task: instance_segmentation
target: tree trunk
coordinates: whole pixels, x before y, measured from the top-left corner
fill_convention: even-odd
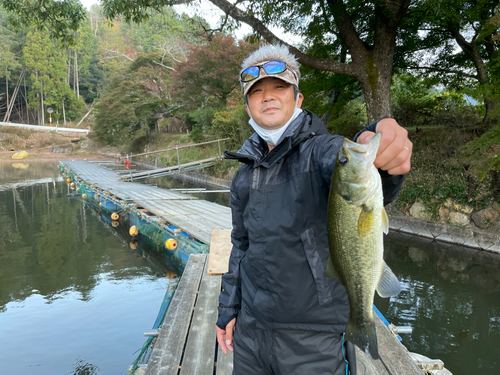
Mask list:
[[[70,85],[71,68],[71,60],[69,57],[67,61],[68,63],[68,72],[66,80],[66,84],[67,83],[69,87]]]
[[[5,122],[9,122],[10,116],[16,102],[16,98],[21,84],[21,81],[23,77],[25,72],[24,68],[23,68],[19,77],[18,83],[17,83],[11,99],[10,105],[8,105],[6,113],[3,120]]]
[[[27,120],[27,124],[29,124],[29,110],[28,106],[27,93],[26,86],[25,77],[23,77],[24,85],[24,95],[26,108]]]
[[[470,58],[476,69],[478,82],[484,87],[484,93],[483,98],[485,105],[485,114],[483,120],[483,125],[485,128],[489,128],[497,123],[499,116],[495,114],[495,109],[499,107],[499,102],[491,97],[491,91],[488,86],[489,86],[491,81],[489,76],[487,67],[475,42],[468,42],[460,33],[458,29],[450,28],[449,31],[466,56]]]
[[[78,67],[77,56],[77,52],[75,49],[74,56],[74,68],[75,86],[75,92],[78,99],[79,97],[79,86]]]
[[[66,120],[65,111],[65,107],[64,100],[62,101],[62,105],[63,117],[64,125],[66,125]]]
[[[41,124],[42,126],[45,125],[44,114],[44,110],[43,93],[43,82],[44,81],[40,80],[41,88],[40,109],[41,107]]]
[[[6,82],[6,100],[7,110],[9,107],[9,93],[8,86],[9,88],[8,83],[8,70],[6,67],[6,76],[5,74]]]

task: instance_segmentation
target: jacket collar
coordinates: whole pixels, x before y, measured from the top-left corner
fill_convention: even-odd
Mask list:
[[[224,155],[226,159],[235,159],[247,164],[253,164],[254,168],[261,166],[269,168],[285,156],[295,147],[304,141],[317,135],[324,134],[329,134],[322,121],[314,114],[307,110],[303,110],[304,115],[299,117],[294,121],[301,121],[297,127],[293,122],[290,126],[295,128],[292,134],[285,137],[274,149],[269,152],[268,145],[254,132],[244,143],[238,152],[225,151]]]

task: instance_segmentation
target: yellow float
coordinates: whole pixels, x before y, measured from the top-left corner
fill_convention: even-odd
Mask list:
[[[70,180],[72,179],[68,178],[66,179],[67,183],[70,183],[72,181]]]
[[[87,194],[82,194],[82,199],[85,200],[87,199]]]
[[[172,238],[166,240],[165,245],[168,250],[175,250],[177,248],[178,244],[176,240]]]
[[[30,155],[25,151],[20,151],[22,152],[18,152],[12,155],[12,159],[23,159],[28,156]]]
[[[75,183],[74,182],[70,184],[71,189],[75,189]]]
[[[136,240],[132,240],[131,242],[130,240],[129,247],[133,250],[134,250],[139,246],[139,242]]]
[[[178,276],[176,271],[169,269],[166,273],[166,277],[169,279],[173,279],[177,277]]]
[[[112,221],[112,226],[114,227],[118,227],[119,226],[119,222],[117,221]]]
[[[129,230],[129,234],[134,237],[135,235],[136,237],[139,233],[139,231],[135,225],[133,226],[131,226]]]
[[[118,220],[119,216],[117,213],[112,213],[111,216],[112,220]]]

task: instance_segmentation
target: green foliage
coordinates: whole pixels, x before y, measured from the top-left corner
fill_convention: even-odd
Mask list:
[[[229,137],[231,139],[225,143],[226,149],[237,151],[248,137],[254,132],[252,128],[248,123],[249,117],[246,111],[241,95],[237,93],[241,100],[236,104],[235,108],[230,108],[218,111],[214,116],[212,130],[215,138],[220,139]]]
[[[497,125],[479,137],[469,142],[460,149],[462,156],[465,158],[464,162],[469,165],[469,172],[472,176],[482,182],[486,178],[491,178],[493,174],[500,171],[500,125]]]
[[[365,127],[367,122],[366,109],[363,103],[359,100],[351,100],[343,106],[343,112],[337,114],[337,117],[333,118],[326,124],[328,129],[331,134],[336,134],[344,136],[350,139],[352,139],[356,134],[358,132]]]
[[[55,122],[62,117],[62,107],[64,102],[65,110],[67,110],[66,117],[69,119],[73,119],[79,116],[84,107],[83,103],[77,99],[74,93],[66,82],[66,67],[64,58],[61,47],[57,42],[50,40],[48,33],[42,31],[34,30],[28,33],[26,43],[23,49],[24,61],[27,68],[31,70],[31,75],[32,85],[28,93],[30,101],[29,106],[32,108],[38,108],[40,104],[39,96],[43,93],[43,101],[46,106],[51,106],[55,111],[52,115]]]
[[[211,137],[212,133],[212,124],[213,118],[218,109],[210,107],[204,107],[206,108],[201,108],[194,111],[189,116],[193,123],[192,127],[192,131],[190,133],[190,138],[195,142],[202,142],[207,139]]]
[[[393,78],[393,83],[391,87],[391,92],[393,100],[393,104],[394,116],[401,125],[407,127],[419,127],[428,125],[458,127],[468,127],[475,126],[480,122],[481,108],[466,101],[464,92],[458,91],[438,91],[431,80],[421,79],[419,77],[408,74],[403,74]]]
[[[2,5],[6,10],[10,12],[9,21],[14,28],[19,31],[25,27],[36,26],[39,31],[48,29],[49,37],[53,39],[57,39],[69,45],[75,44],[75,32],[78,30],[86,16],[85,11],[79,0],[52,1],[38,0],[3,0]]]

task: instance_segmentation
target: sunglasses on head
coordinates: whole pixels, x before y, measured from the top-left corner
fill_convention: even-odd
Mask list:
[[[252,66],[245,69],[240,75],[240,80],[244,83],[249,82],[258,78],[261,67],[268,75],[277,74],[284,72],[288,67],[286,63],[278,60],[274,60],[261,65]],[[295,73],[290,69],[290,70],[295,77]]]

